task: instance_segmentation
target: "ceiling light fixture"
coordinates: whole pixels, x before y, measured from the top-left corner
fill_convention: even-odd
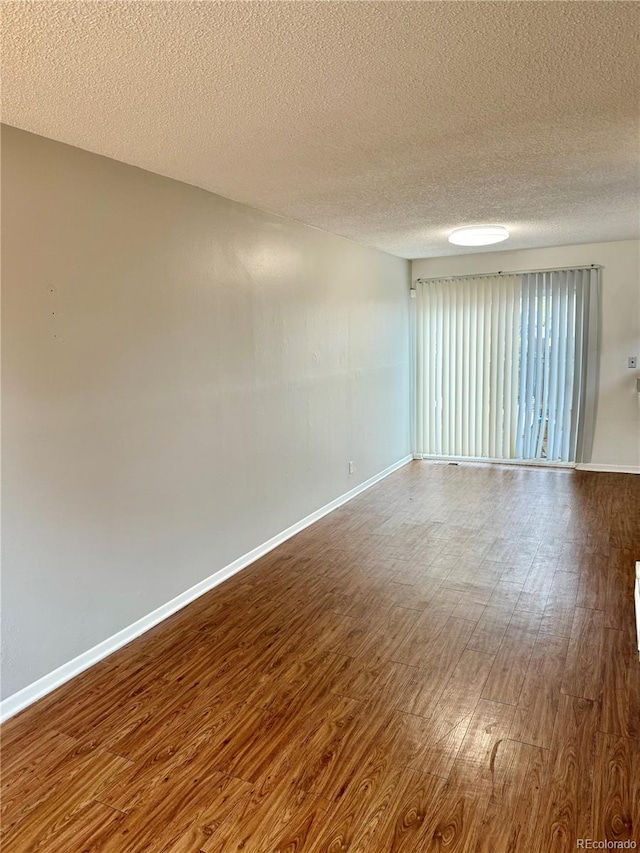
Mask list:
[[[462,246],[480,246],[494,244],[505,240],[509,238],[509,232],[504,226],[489,225],[484,226],[472,226],[460,228],[455,230],[450,234],[448,239],[450,243]]]

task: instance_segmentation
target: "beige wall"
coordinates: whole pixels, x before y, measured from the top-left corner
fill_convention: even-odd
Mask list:
[[[2,135],[3,315],[3,696],[9,695],[121,629],[333,499],[409,453],[408,263],[332,235],[244,207],[198,189],[7,127]]]
[[[599,398],[592,459],[594,465],[640,470],[640,398],[636,392],[636,377],[640,377],[640,370],[630,370],[627,365],[628,356],[636,355],[640,360],[640,241],[623,241],[518,251],[490,252],[443,258],[420,259],[412,262],[412,278],[547,268],[595,264],[602,264],[602,324]]]

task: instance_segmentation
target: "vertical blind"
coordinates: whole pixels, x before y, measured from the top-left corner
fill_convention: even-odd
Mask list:
[[[598,296],[599,270],[593,268],[418,281],[415,324],[416,342],[416,449],[417,455],[572,462],[586,454],[591,441],[596,388]]]

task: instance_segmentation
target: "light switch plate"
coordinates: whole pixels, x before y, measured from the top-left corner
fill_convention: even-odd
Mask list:
[[[634,369],[637,368],[637,357],[635,356],[631,356],[629,357],[628,358],[628,368]]]

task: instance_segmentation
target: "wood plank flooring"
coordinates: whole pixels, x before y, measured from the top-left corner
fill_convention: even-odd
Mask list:
[[[341,853],[562,853],[575,850],[579,839],[640,842],[640,666],[635,649],[633,598],[634,564],[640,557],[640,477],[546,469],[413,462],[2,726],[2,850],[6,853]]]

